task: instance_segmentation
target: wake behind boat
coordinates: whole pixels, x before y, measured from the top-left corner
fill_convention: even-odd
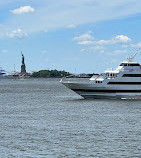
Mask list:
[[[67,87],[83,97],[83,98],[88,99],[92,98],[93,99],[141,99],[141,66],[138,62],[134,62],[134,58],[136,54],[135,55],[129,58],[127,58],[127,61],[123,61],[115,70],[108,70],[106,71],[102,74],[97,75],[93,75],[89,80],[81,80],[83,81],[78,80],[76,81],[66,79],[68,78],[63,78],[60,82]]]

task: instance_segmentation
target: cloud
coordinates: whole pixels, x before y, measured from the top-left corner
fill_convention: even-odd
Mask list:
[[[126,50],[116,50],[110,53],[106,53],[109,55],[114,55],[123,54],[129,52]]]
[[[76,28],[76,25],[72,24],[68,25],[67,24],[67,28]]]
[[[105,48],[102,46],[93,46],[95,47],[90,47],[91,50],[100,50]]]
[[[90,45],[94,44],[103,45],[107,45],[121,43],[127,43],[131,41],[132,40],[128,37],[123,35],[119,35],[113,38],[114,39],[106,40],[101,40],[97,41],[93,39],[95,38],[90,35],[91,34],[86,33],[88,34],[84,34],[80,36],[76,37],[73,38],[73,39],[78,41],[77,43],[80,45]]]
[[[85,49],[81,49],[80,52],[81,53],[85,52],[87,50]]]
[[[3,24],[5,24],[9,29],[14,28],[20,25],[20,27],[25,29],[28,34],[30,33],[34,33],[43,31],[44,29],[51,30],[63,28],[68,25],[72,24],[76,26],[80,25],[84,25],[97,22],[110,20],[129,16],[134,14],[141,13],[141,1],[137,0],[116,0],[112,1],[110,0],[106,0],[106,4],[104,0],[67,0],[69,1],[63,0],[59,0],[61,1],[55,0],[46,0],[39,1],[31,0],[29,1],[30,5],[24,6],[24,1],[21,1],[22,7],[15,9],[11,11],[13,14],[20,14],[35,11],[35,9],[30,6],[36,6],[36,12],[34,13],[36,14],[29,14],[31,15],[25,14],[21,19],[21,16],[10,16],[6,18],[5,19]],[[5,9],[9,8],[9,6],[16,6],[19,2],[19,0],[1,0],[0,3],[0,9],[4,8]]]
[[[87,33],[83,34],[79,36],[74,37],[73,40],[85,42],[84,41],[88,42],[86,41],[90,41],[94,39],[94,36],[93,38],[90,31]],[[80,42],[80,44],[81,44],[81,43]]]
[[[8,50],[7,49],[3,49],[2,52],[3,53],[8,53]]]
[[[126,50],[116,50],[115,49],[114,54],[125,53],[128,51]]]
[[[83,49],[80,50],[80,53],[83,53],[86,52],[84,53],[91,52],[104,53],[104,49],[103,51],[104,47],[102,46],[92,46],[94,47],[90,47]]]
[[[128,37],[123,35],[119,35],[114,38],[116,39],[112,39],[116,42],[124,42],[122,43],[130,42],[132,40]]]
[[[107,44],[111,44],[122,43],[127,43],[131,41],[132,40],[128,37],[123,35],[119,35],[110,40],[103,40],[97,41],[97,44],[103,45]]]
[[[27,33],[25,33],[20,29],[16,29],[18,30],[13,30],[12,32],[7,34],[9,38],[19,38],[19,39],[23,38],[27,36]]]
[[[46,30],[43,30],[44,33],[48,33],[48,30],[44,29]]]
[[[102,50],[101,50],[97,53],[102,54],[106,51]]]
[[[78,41],[80,42],[76,42],[80,45],[86,45],[95,44],[97,42],[93,41]]]
[[[127,50],[119,49],[109,53],[105,52],[105,49],[109,47],[109,45],[121,44],[122,49],[127,47],[127,43],[131,42],[131,40],[128,36],[122,35],[118,35],[112,38],[113,39],[105,40],[95,40],[93,36],[91,35],[91,31],[90,33],[83,34],[79,36],[73,38],[73,40],[76,40],[78,45],[84,45],[85,47],[85,49],[83,49],[83,48],[79,51],[83,53],[84,52],[95,52],[101,54],[106,53],[104,54],[111,55],[115,55],[120,54],[127,53]],[[141,46],[141,43],[137,44]],[[126,43],[126,45],[122,45],[124,44]],[[107,46],[107,47],[105,46],[106,44]],[[135,45],[134,46],[135,48]]]
[[[48,52],[46,50],[42,50],[41,52],[42,54],[46,54]]]
[[[122,45],[122,48],[127,48],[129,46],[127,45]]]
[[[109,44],[113,44],[114,43],[113,40],[100,40],[96,42],[97,44],[102,45]]]
[[[30,6],[24,6],[13,10],[10,11],[14,14],[21,14],[25,13],[34,12],[36,10]]]
[[[131,47],[141,48],[141,42],[140,42],[136,44],[131,44]]]

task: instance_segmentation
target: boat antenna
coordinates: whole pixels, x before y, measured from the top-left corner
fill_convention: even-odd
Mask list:
[[[133,62],[135,57],[140,49],[140,47],[135,54],[130,57],[129,57],[126,59],[130,62]]]

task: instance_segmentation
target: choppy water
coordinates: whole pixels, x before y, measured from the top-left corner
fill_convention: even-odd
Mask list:
[[[16,80],[10,80],[6,79],[4,80],[0,80],[0,158],[141,158],[141,101],[139,100],[134,101],[130,100],[85,100],[83,99],[60,84],[58,79]]]

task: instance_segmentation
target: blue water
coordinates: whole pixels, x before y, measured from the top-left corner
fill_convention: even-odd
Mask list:
[[[0,158],[141,158],[141,100],[85,100],[59,83],[59,79],[24,79],[26,80],[1,79],[0,82]]]

